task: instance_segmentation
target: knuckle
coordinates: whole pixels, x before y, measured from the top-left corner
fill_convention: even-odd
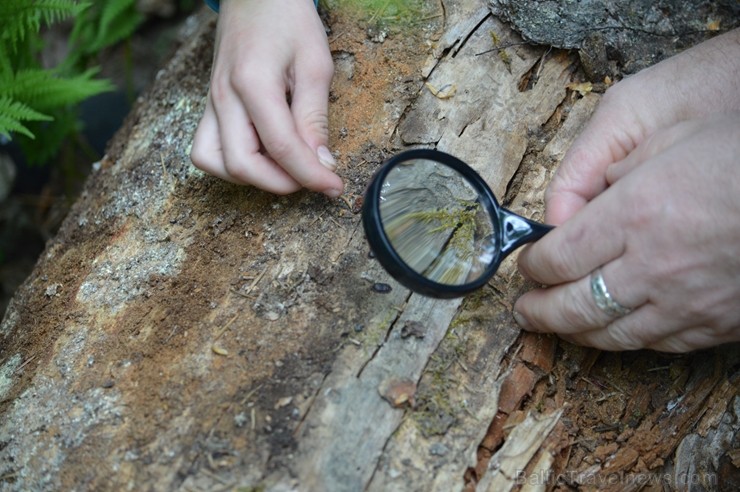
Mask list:
[[[571,275],[572,267],[571,262],[566,256],[561,253],[556,253],[552,256],[550,264],[550,268],[555,277],[562,279],[569,278]]]
[[[335,69],[334,64],[332,59],[329,55],[328,57],[323,57],[317,62],[316,67],[316,71],[319,77],[323,79],[329,79],[333,78],[334,73]]]
[[[572,164],[569,166],[561,166],[558,170],[553,180],[556,184],[563,183],[570,185],[573,183],[578,183],[584,179],[580,170],[582,165],[587,164],[593,161],[595,157],[593,151],[587,146],[583,145],[579,145],[572,148],[567,152],[565,162]]]
[[[228,78],[228,87],[238,92],[242,89],[251,87],[259,80],[258,78],[259,70],[253,69],[250,65],[246,64],[234,70],[230,74]]]
[[[570,248],[553,248],[548,252],[547,263],[547,267],[554,277],[563,281],[574,280],[576,267],[578,262],[571,252]],[[564,242],[564,244],[575,244],[579,241],[583,240],[579,230],[571,231],[570,236]]]
[[[210,87],[210,91],[211,97],[213,101],[222,101],[231,90],[231,83],[228,77],[224,77],[214,76],[211,81]]]
[[[240,183],[249,184],[253,184],[254,174],[251,170],[250,166],[246,165],[242,163],[236,164],[232,162],[225,162],[225,169],[227,174],[236,181]]]
[[[193,165],[197,168],[208,173],[214,165],[212,159],[208,152],[202,150],[200,146],[194,145],[191,150],[190,154],[190,158]]]
[[[279,163],[283,163],[284,161],[288,160],[292,153],[293,149],[293,144],[285,138],[279,137],[263,137],[262,142],[271,157]]]
[[[305,58],[305,63],[304,67],[307,73],[309,73],[316,77],[332,77],[334,72],[334,64],[332,56],[328,53],[313,53]]]
[[[656,221],[666,213],[669,207],[665,200],[656,199],[655,195],[654,182],[647,180],[642,181],[635,181],[628,187],[622,187],[621,191],[623,195],[622,204],[624,208],[624,213],[619,214],[619,221],[625,231],[634,231],[635,234],[641,235],[655,225]]]
[[[328,137],[329,133],[329,122],[327,112],[317,109],[308,112],[304,117],[304,121],[307,127],[313,131],[323,136]]]
[[[305,57],[306,62],[303,66],[306,76],[310,78],[312,82],[317,82],[331,80],[334,74],[335,69],[333,60],[331,55],[327,52]]]
[[[646,345],[646,341],[639,334],[634,332],[619,318],[607,326],[607,332],[609,336],[613,341],[614,346],[624,350],[636,350],[644,348]]]
[[[651,349],[660,352],[678,354],[688,352],[696,348],[699,348],[674,337],[670,337],[647,347]]]
[[[579,294],[570,288],[563,302],[562,318],[564,323],[571,327],[578,328],[595,328],[605,326],[605,321],[602,314],[594,304],[592,298]]]

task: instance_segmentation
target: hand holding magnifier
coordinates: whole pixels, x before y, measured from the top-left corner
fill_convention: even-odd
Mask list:
[[[376,173],[366,193],[362,214],[367,239],[380,264],[399,282],[415,292],[435,298],[450,298],[462,296],[481,287],[494,275],[503,259],[514,250],[525,243],[536,241],[553,227],[526,219],[500,206],[488,185],[471,167],[451,155],[431,149],[418,149],[401,153],[387,161]]]

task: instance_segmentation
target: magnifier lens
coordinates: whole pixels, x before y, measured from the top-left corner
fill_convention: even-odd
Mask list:
[[[429,159],[412,159],[397,164],[387,175],[381,186],[379,205],[379,210],[382,226],[394,250],[409,267],[429,280],[445,285],[464,285],[474,282],[487,273],[488,268],[497,258],[498,248],[494,212],[486,204],[479,192],[462,174],[448,166]]]

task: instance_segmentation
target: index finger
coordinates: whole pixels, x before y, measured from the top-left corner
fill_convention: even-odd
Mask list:
[[[564,224],[554,229],[521,252],[518,258],[518,265],[524,275],[540,283],[554,285],[573,281],[584,277],[597,268],[622,255],[625,249],[626,240],[623,228],[620,224],[620,214],[616,213],[632,204],[614,203],[618,194],[618,184],[601,194]]]
[[[281,84],[272,84],[268,82],[252,88],[246,93],[240,94],[261,141],[269,155],[289,173],[295,180],[308,189],[325,193],[331,196],[338,196],[344,187],[339,177],[320,163],[317,156],[299,134],[284,93],[274,88],[285,87]]]
[[[629,112],[620,112],[623,108],[615,107],[605,95],[591,119],[566,153],[546,192],[546,222],[557,225],[565,222],[607,187],[606,170],[609,165],[622,159],[638,144],[644,133],[642,126]]]

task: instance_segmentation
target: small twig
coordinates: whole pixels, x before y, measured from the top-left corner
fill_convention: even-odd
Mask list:
[[[325,212],[322,211],[322,213],[316,216],[316,218],[312,221],[310,225],[312,226],[317,222],[323,220],[322,218]]]
[[[242,295],[245,297],[247,297],[265,275],[268,269],[268,267],[266,267],[252,282],[248,288]]]
[[[476,394],[482,394],[486,393],[485,391],[472,388],[468,385],[467,384],[463,384],[463,388],[467,390],[468,392]]]
[[[505,49],[511,47],[523,45],[528,45],[531,43],[523,42],[518,42],[516,43],[512,43],[505,45],[498,46],[480,53],[476,53],[475,56],[478,56],[486,54],[491,52],[504,50]]]
[[[213,489],[212,490],[211,492],[224,492],[229,490],[233,490],[236,483],[236,482],[232,481],[223,485],[222,487]]]
[[[594,401],[597,403],[599,403],[604,401],[616,395],[618,395],[621,393],[617,392],[612,392],[610,393],[602,394],[599,398]]]
[[[245,298],[252,299],[254,299],[254,296],[249,295],[242,292],[234,288],[232,288],[229,290],[233,293]]]
[[[224,333],[229,327],[237,318],[240,314],[237,314],[223,326],[216,335],[214,339],[214,342],[218,340]]]
[[[258,386],[252,390],[242,399],[241,404],[242,405],[246,404],[249,399],[258,391],[262,388],[262,385]]]
[[[535,80],[536,82],[539,78],[541,74],[544,64],[544,63],[547,56],[551,51],[552,49],[551,45],[544,54],[540,57],[539,64],[538,68],[535,74]]]
[[[15,369],[14,373],[18,373],[20,371],[27,365],[36,358],[36,354],[34,354],[24,361],[20,366]]]
[[[352,210],[352,205],[349,198],[345,195],[344,194],[339,197],[347,206],[350,211]]]
[[[163,177],[164,177],[166,181],[170,181],[168,172],[167,172],[162,154],[160,154],[160,161],[163,173]]]
[[[214,473],[210,471],[203,467],[200,471],[211,478],[225,485],[230,483],[230,482],[220,477]],[[211,453],[208,453],[209,465],[213,466],[212,463],[212,458],[210,454]]]
[[[606,424],[598,425],[593,427],[592,430],[599,433],[611,431],[616,430],[620,428],[620,424],[618,423],[612,423],[610,424]]]

